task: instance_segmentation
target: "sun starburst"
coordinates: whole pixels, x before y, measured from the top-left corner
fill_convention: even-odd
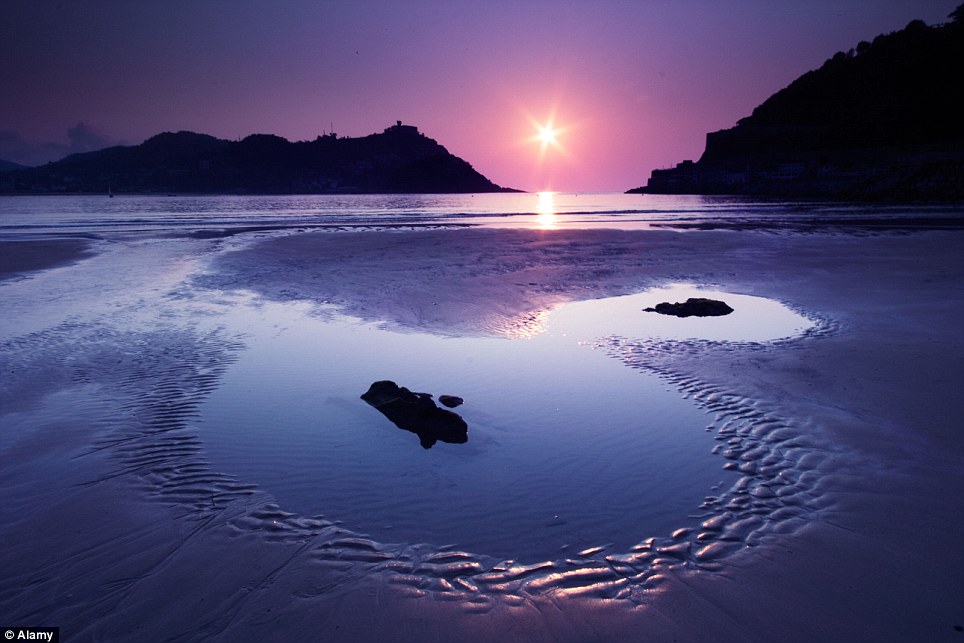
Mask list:
[[[539,127],[539,131],[537,135],[541,143],[545,145],[549,145],[556,142],[557,130],[550,124]]]
[[[550,150],[556,151],[565,154],[566,151],[561,142],[561,138],[567,129],[556,124],[554,115],[542,121],[538,121],[530,116],[529,120],[535,130],[535,134],[530,137],[529,141],[539,144],[539,161],[542,162]]]

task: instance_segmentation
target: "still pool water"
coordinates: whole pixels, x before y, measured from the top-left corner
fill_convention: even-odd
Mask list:
[[[225,320],[230,330],[244,333],[247,346],[201,409],[201,431],[212,466],[271,492],[283,509],[307,516],[322,515],[381,542],[451,545],[476,553],[532,561],[572,554],[590,546],[609,545],[624,549],[651,535],[663,535],[685,524],[705,496],[729,487],[736,478],[711,451],[715,443],[706,429],[712,418],[651,374],[629,368],[593,344],[606,336],[764,341],[797,334],[810,322],[777,303],[758,298],[708,292],[681,285],[636,295],[568,304],[546,315],[538,333],[525,338],[449,337],[394,331],[304,303],[286,304],[245,301],[233,307]],[[386,379],[420,392],[457,395],[466,401],[456,409],[468,425],[468,442],[422,448],[416,435],[400,429],[360,398],[373,381]],[[640,310],[661,301],[683,301],[688,295],[724,298],[736,311],[727,317],[676,319]]]

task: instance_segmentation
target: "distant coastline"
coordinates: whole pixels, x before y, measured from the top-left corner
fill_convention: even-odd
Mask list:
[[[686,160],[671,168],[653,170],[647,184],[627,192],[653,194],[697,194],[872,201],[964,202],[964,96],[950,87],[964,76],[964,5],[959,6],[946,24],[931,27],[913,20],[905,29],[858,44],[854,50],[838,53],[817,70],[808,72],[761,104],[733,128],[707,134],[705,150],[699,161]]]
[[[458,193],[518,192],[495,184],[464,161],[414,127],[398,121],[380,133],[358,138],[341,137],[329,132],[311,141],[292,142],[274,135],[255,134],[234,142],[192,132],[161,133],[136,146],[117,146],[93,152],[78,154],[38,167],[0,170],[0,194],[214,194],[311,194]]]

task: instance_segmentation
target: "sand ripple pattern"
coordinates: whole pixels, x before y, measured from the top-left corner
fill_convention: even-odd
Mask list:
[[[188,331],[170,328],[144,332],[125,331],[105,324],[69,322],[53,328],[0,344],[0,356],[15,375],[3,388],[0,397],[4,402],[43,395],[53,381],[99,400],[97,425],[93,426],[88,450],[79,456],[109,453],[111,469],[82,484],[89,487],[108,479],[131,475],[151,497],[168,502],[186,503],[197,508],[213,507],[239,496],[250,495],[255,486],[238,482],[230,476],[211,471],[203,456],[203,446],[193,425],[199,404],[214,387],[240,344],[226,340],[217,333],[200,336]],[[79,394],[74,402],[83,403]]]

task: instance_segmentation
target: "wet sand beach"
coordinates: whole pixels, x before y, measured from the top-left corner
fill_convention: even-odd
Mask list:
[[[69,239],[57,239],[14,241],[0,241],[0,279],[7,279],[19,274],[46,269],[75,262],[90,254],[90,242],[83,239],[67,238]]]
[[[964,365],[964,236],[956,230],[551,230],[459,228],[340,231],[263,231],[227,236],[118,234],[96,241],[65,239],[3,243],[2,271],[20,277],[0,282],[0,304],[7,318],[0,328],[1,497],[0,611],[9,623],[57,625],[66,640],[565,641],[662,640],[693,641],[955,641],[964,639],[964,398],[960,395]],[[709,491],[674,532],[645,534],[629,549],[591,548],[533,564],[436,543],[388,543],[347,529],[335,517],[294,514],[257,483],[211,467],[198,411],[245,349],[245,338],[218,321],[240,296],[263,302],[295,302],[326,307],[397,330],[463,337],[525,337],[539,332],[545,311],[567,302],[618,296],[679,282],[776,300],[813,320],[813,329],[773,343],[600,336],[597,347],[629,368],[650,373],[705,412],[719,467],[735,475],[732,487]]]

